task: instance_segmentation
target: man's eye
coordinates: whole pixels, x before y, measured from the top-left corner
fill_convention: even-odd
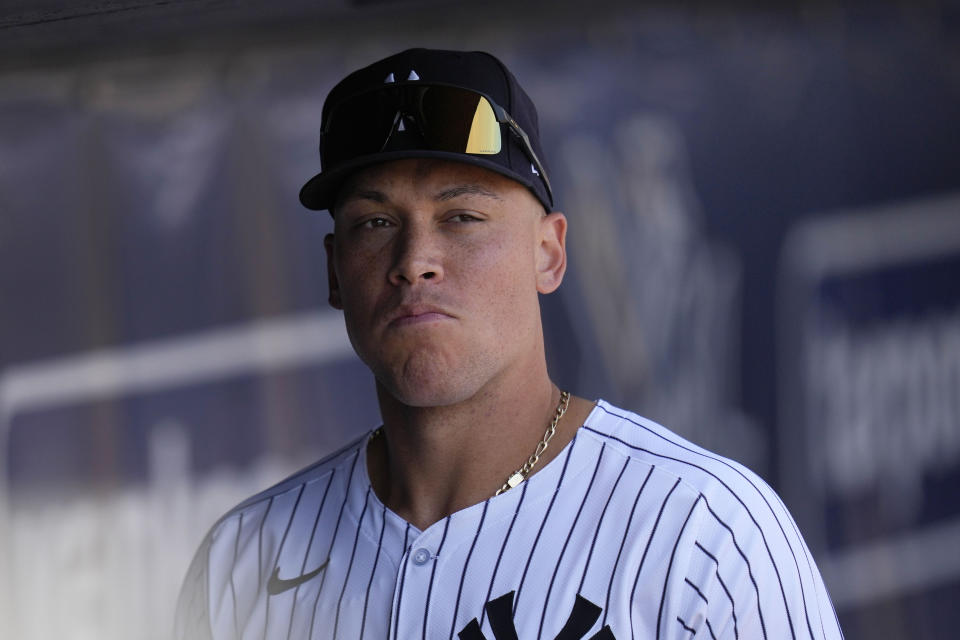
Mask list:
[[[477,222],[481,220],[478,216],[468,213],[459,213],[447,219],[452,222]]]
[[[375,217],[363,221],[359,226],[363,228],[382,228],[387,227],[391,225],[391,223],[388,219],[380,217]]]

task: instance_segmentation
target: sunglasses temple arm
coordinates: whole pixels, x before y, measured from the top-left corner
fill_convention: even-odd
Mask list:
[[[542,164],[533,149],[529,139],[525,132],[519,126],[515,121],[509,118],[509,125],[514,132],[524,141],[525,148],[534,164],[547,190],[552,205],[554,201],[552,189],[546,172]]]
[[[551,185],[548,177],[543,165],[534,151],[528,136],[514,119],[507,113],[505,109],[494,103],[495,113],[499,120],[509,126],[511,130],[523,141],[525,149],[539,174],[547,190],[551,205],[554,203],[554,198]]]
[[[545,170],[542,164],[539,160],[528,141],[526,142],[528,148],[532,159],[542,179],[547,190],[551,205],[553,204],[554,200],[553,194],[549,179]]]

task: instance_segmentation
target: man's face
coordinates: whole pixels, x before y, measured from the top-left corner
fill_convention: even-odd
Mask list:
[[[565,267],[565,220],[560,213],[545,215],[541,206],[525,187],[496,173],[462,163],[414,158],[377,165],[356,173],[341,191],[335,210],[335,233],[326,238],[331,305],[344,311],[348,334],[358,355],[369,366],[384,389],[400,401],[411,406],[444,406],[468,399],[495,380],[522,380],[525,369],[543,365],[542,337],[537,292],[547,293],[559,286]]]

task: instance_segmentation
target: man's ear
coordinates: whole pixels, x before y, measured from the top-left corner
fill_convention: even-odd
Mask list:
[[[564,214],[557,212],[552,212],[541,218],[539,222],[539,234],[537,246],[536,273],[538,292],[545,294],[553,292],[561,284],[566,268],[566,254],[565,239],[567,227],[567,222]]]
[[[334,261],[334,247],[335,243],[334,234],[330,233],[324,237],[324,243],[327,259],[327,266],[329,293],[328,302],[334,308],[342,310],[342,306],[338,281],[335,270]]]

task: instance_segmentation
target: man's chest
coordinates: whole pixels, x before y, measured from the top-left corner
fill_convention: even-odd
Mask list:
[[[496,528],[471,539],[437,538],[429,532],[411,538],[393,554],[389,540],[379,544],[361,532],[332,545],[330,552],[301,557],[280,555],[272,571],[262,571],[258,580],[246,582],[237,590],[237,622],[243,638],[400,638],[462,638],[466,640],[520,638],[614,638],[613,629],[619,628],[628,634],[631,598],[644,591],[630,562],[635,561],[632,545],[619,555],[607,553],[611,540],[594,545],[594,535],[584,528],[558,540],[555,531],[537,530],[519,524],[509,531]]]
[[[347,639],[460,638],[464,640],[523,638],[606,639],[628,637],[654,623],[666,575],[664,563],[645,559],[652,546],[671,544],[676,539],[653,535],[653,520],[637,514],[637,500],[611,505],[607,489],[597,490],[600,501],[581,495],[574,510],[556,500],[544,499],[499,512],[489,502],[456,514],[421,532],[407,525],[370,498],[352,508],[303,511],[313,517],[291,517],[284,527],[267,518],[250,518],[246,527],[238,527],[231,551],[229,536],[220,544],[222,556],[233,555],[230,579],[220,578],[220,602],[211,605],[213,627],[225,637]],[[650,557],[664,557],[665,547]]]

